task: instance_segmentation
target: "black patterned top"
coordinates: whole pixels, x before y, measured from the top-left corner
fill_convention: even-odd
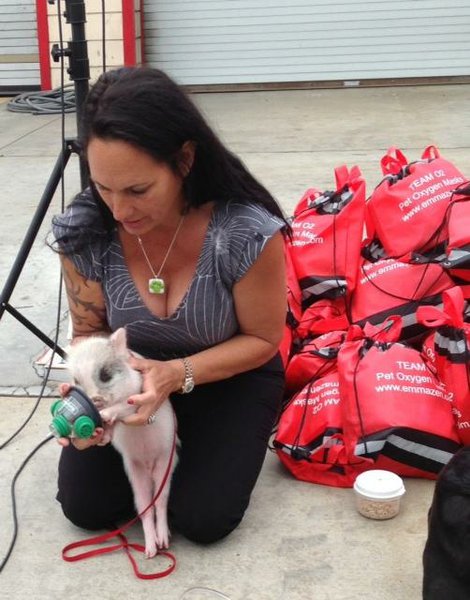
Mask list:
[[[61,249],[67,253],[78,271],[87,279],[102,282],[108,322],[112,332],[125,325],[130,348],[149,358],[167,359],[192,354],[228,339],[237,333],[238,325],[233,302],[232,285],[240,280],[257,258],[270,238],[284,226],[284,222],[261,206],[256,204],[249,205],[233,202],[221,205],[215,204],[205,237],[194,275],[184,296],[173,314],[164,318],[154,315],[145,305],[129,273],[125,262],[117,228],[109,234],[105,230],[95,201],[90,192],[86,191],[77,196],[63,215],[53,218],[53,233],[60,242]],[[68,245],[73,246],[73,240],[82,239],[92,230],[91,240],[78,252],[69,253]]]

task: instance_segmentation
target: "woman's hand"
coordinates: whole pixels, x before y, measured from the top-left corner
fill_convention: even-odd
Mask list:
[[[84,450],[88,448],[96,445],[100,445],[104,433],[104,429],[100,427],[96,427],[91,437],[86,439],[80,438],[68,438],[66,437],[58,438],[57,441],[62,447],[66,447],[72,445],[78,450]]]
[[[77,450],[83,450],[95,445],[99,445],[103,438],[104,430],[102,427],[97,427],[90,438],[85,439],[81,438],[74,438],[62,437],[57,439],[58,444],[64,448],[72,444]],[[58,389],[59,393],[62,398],[68,395],[72,386],[71,384],[67,383],[60,384]]]
[[[141,372],[143,376],[143,381],[142,392],[129,397],[128,403],[136,406],[138,411],[122,420],[129,425],[144,425],[148,423],[148,419],[156,412],[164,401],[167,400],[170,394],[181,389],[184,378],[184,366],[181,360],[160,361],[147,359],[139,359],[132,357],[129,362],[132,368]]]

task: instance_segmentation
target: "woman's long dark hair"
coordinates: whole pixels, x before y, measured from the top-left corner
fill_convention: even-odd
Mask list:
[[[127,142],[136,146],[158,160],[169,164],[174,171],[179,173],[179,159],[182,146],[187,140],[195,144],[194,162],[190,171],[183,181],[183,192],[189,207],[197,207],[209,201],[220,203],[234,200],[244,203],[257,203],[263,205],[273,214],[284,219],[281,209],[268,191],[255,179],[238,158],[223,145],[189,97],[173,80],[160,70],[143,67],[132,67],[109,71],[101,75],[90,91],[83,108],[82,121],[83,137],[79,140],[85,156],[89,140],[94,137]]]

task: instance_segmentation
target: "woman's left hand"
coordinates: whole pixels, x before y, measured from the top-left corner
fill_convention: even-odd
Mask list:
[[[137,412],[123,419],[123,422],[129,425],[144,425],[148,423],[148,419],[156,412],[164,401],[168,399],[170,393],[177,391],[181,388],[184,377],[184,367],[181,361],[174,360],[168,361],[162,361],[146,359],[140,359],[133,357],[128,361],[132,368],[141,372],[143,377],[142,392],[129,397],[128,403],[137,406]]]

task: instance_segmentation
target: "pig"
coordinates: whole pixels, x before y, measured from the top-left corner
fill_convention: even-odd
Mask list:
[[[155,504],[141,516],[145,542],[145,557],[150,558],[155,556],[159,548],[168,548],[170,535],[167,517],[167,506],[172,472],[176,464],[176,457],[173,451],[176,422],[172,406],[167,398],[159,408],[152,423],[141,426],[127,426],[121,420],[137,410],[126,402],[129,396],[141,392],[142,376],[139,372],[131,368],[128,362],[131,353],[127,346],[126,330],[122,327],[108,337],[91,336],[70,347],[67,359],[67,367],[74,385],[83,390],[99,410],[104,426],[104,434],[101,445],[111,442],[122,456],[125,469],[133,491],[136,509],[139,514],[151,503],[162,481],[170,461],[172,461],[170,474]]]

